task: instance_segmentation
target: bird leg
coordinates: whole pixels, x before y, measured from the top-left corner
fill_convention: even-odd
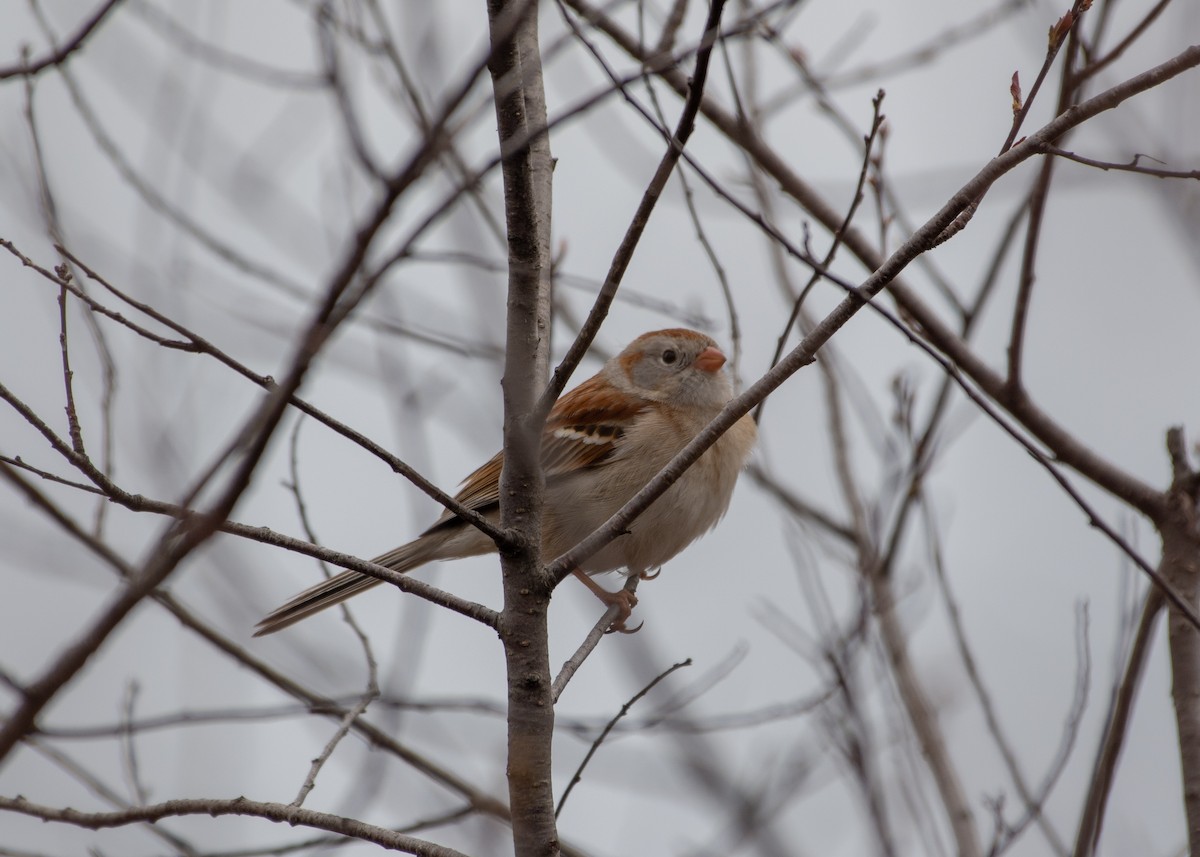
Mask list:
[[[619,612],[606,633],[616,632],[623,633],[634,633],[641,628],[641,624],[633,629],[627,628],[625,624],[638,600],[634,592],[624,589],[613,592],[606,590],[579,569],[575,569],[572,573],[599,599],[609,608],[616,607]]]

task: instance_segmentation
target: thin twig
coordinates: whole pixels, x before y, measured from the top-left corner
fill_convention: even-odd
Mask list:
[[[1048,144],[1043,147],[1044,153],[1106,171],[1121,171],[1161,178],[1175,178],[1200,180],[1200,170],[1169,170],[1142,166],[1140,162],[1143,158],[1153,159],[1143,154],[1136,154],[1128,163],[1118,163],[1102,161],[1088,158],[1052,145]]]
[[[658,675],[626,702],[617,713],[608,722],[593,742],[566,787],[555,808],[555,817],[559,818],[566,801],[575,785],[581,781],[583,772],[605,739],[620,720],[626,715],[635,704],[659,683],[672,673],[684,667],[691,666],[693,662],[690,658],[671,666]]]
[[[1052,158],[1043,158],[1028,196],[1028,214],[1026,224],[1026,239],[1021,262],[1017,293],[1014,302],[1008,351],[1008,371],[1007,384],[1010,390],[1020,390],[1023,384],[1022,373],[1025,337],[1033,290],[1036,279],[1036,263],[1056,160]],[[1055,113],[1060,116],[1070,105],[1080,85],[1073,73],[1078,53],[1078,39],[1073,38],[1079,15],[1091,5],[1090,0],[1077,0],[1072,9],[1051,29],[1049,48],[1042,68],[1026,102],[1014,111],[1013,127],[1001,150],[1001,154],[1010,147],[1059,49],[1071,33],[1068,51],[1064,61]]]
[[[149,803],[149,792],[141,781],[140,768],[134,737],[136,733],[133,728],[135,706],[140,687],[136,680],[131,680],[127,684],[122,706],[120,738],[122,753],[122,762],[133,799],[138,804]]]
[[[112,471],[115,439],[113,430],[117,372],[114,358],[103,327],[94,315],[86,312],[83,317],[94,343],[99,360],[102,382],[100,401],[100,469],[107,474]],[[59,244],[66,243],[65,232],[52,186],[38,122],[35,117],[34,98],[35,76],[29,75],[24,78],[26,120],[31,140],[40,197],[40,205],[48,234]],[[67,414],[73,447],[82,453],[83,439],[74,398],[72,378],[68,357],[66,293],[61,286],[59,290],[61,344],[67,402]],[[32,2],[33,13],[51,44],[58,42],[39,3]],[[96,507],[93,530],[97,536],[102,535],[108,505],[100,502]],[[72,272],[67,264],[55,266],[59,279],[72,281]]]
[[[74,390],[74,375],[70,364],[67,322],[67,292],[65,288],[60,288],[58,297],[60,330],[59,339],[64,387],[65,409],[72,449],[80,456],[86,455],[82,432],[75,401]]]
[[[1091,4],[1092,0],[1075,0],[1071,9],[1051,29],[1051,33],[1043,63],[1033,84],[1023,102],[1015,106],[1013,122],[1008,135],[1002,145],[999,154],[1004,154],[1012,148],[1023,124],[1028,115],[1062,45],[1068,41],[1068,36],[1073,34],[1082,14]],[[1064,77],[1069,77],[1069,73],[1064,73]]]
[[[713,0],[700,44],[686,99],[674,132],[668,140],[666,149],[642,197],[610,265],[605,281],[574,341],[552,374],[551,379],[538,404],[539,412],[548,413],[586,353],[606,317],[625,273],[657,203],[692,133],[704,94],[705,84],[713,47],[716,42],[724,0]],[[564,12],[563,18],[607,73],[615,88],[629,98],[625,86],[582,32],[572,17]]]
[[[33,76],[50,67],[60,65],[76,52],[81,49],[89,38],[121,0],[105,0],[92,16],[84,21],[75,35],[55,48],[46,56],[35,61],[24,60],[16,65],[0,68],[0,80],[16,76]]]
[[[886,93],[880,89],[872,100],[873,116],[870,129],[863,139],[863,154],[859,173],[852,199],[840,226],[835,232],[830,246],[820,263],[820,269],[814,271],[794,301],[790,314],[778,338],[775,351],[771,359],[771,366],[778,362],[786,345],[787,340],[800,314],[804,300],[821,279],[820,270],[826,270],[830,267],[864,197],[863,192],[872,161],[873,146],[885,119],[880,110]],[[765,404],[765,400],[754,410],[754,420],[759,423]]]
[[[309,771],[296,796],[288,806],[299,808],[315,786],[315,780],[321,769],[332,756],[333,752],[341,741],[350,731],[356,719],[365,712],[370,703],[379,694],[378,687],[373,687],[361,696],[356,705],[345,713],[336,730],[317,757],[313,759]]]
[[[315,786],[315,780],[322,767],[331,757],[338,743],[348,734],[356,719],[365,712],[370,703],[380,695],[377,673],[377,664],[368,638],[356,621],[347,605],[341,604],[343,617],[357,636],[362,647],[367,667],[367,687],[353,708],[346,712],[336,730],[317,758],[313,759],[310,769],[296,797],[290,805],[300,807],[307,795]],[[298,445],[299,431],[303,420],[297,420],[289,439],[289,468],[291,477],[290,488],[295,499],[299,516],[307,537],[314,543],[319,542],[308,517],[307,509],[300,483],[298,455]],[[321,564],[327,578],[331,575]]]
[[[620,606],[614,603],[597,621],[573,654],[562,666],[552,685],[551,697],[556,704],[567,684],[608,632],[620,611]],[[635,574],[627,577],[623,589],[631,594],[635,593],[641,578]]]
[[[732,288],[725,267],[722,263],[700,216],[691,182],[684,171],[676,172],[683,194],[686,208],[694,231],[716,278],[726,309],[729,326],[729,338],[731,349],[729,364],[734,390],[741,389],[742,342],[741,327]],[[661,125],[666,125],[666,120],[651,79],[647,74],[646,87]]]
[[[1151,587],[1146,594],[1136,632],[1127,656],[1126,665],[1109,707],[1104,730],[1093,767],[1081,813],[1073,853],[1074,857],[1091,857],[1098,845],[1107,805],[1121,752],[1128,733],[1128,728],[1140,683],[1144,674],[1155,634],[1158,618],[1163,611],[1165,600],[1157,589]]]

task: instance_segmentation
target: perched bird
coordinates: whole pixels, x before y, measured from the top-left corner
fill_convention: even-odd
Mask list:
[[[709,336],[683,328],[645,333],[605,364],[599,373],[559,398],[546,420],[541,450],[546,489],[542,523],[542,557],[547,563],[573,547],[614,514],[714,418],[734,394],[724,366],[726,358]],[[587,576],[622,568],[645,578],[717,523],[728,507],[737,478],[755,442],[756,426],[748,415],[741,418],[617,538],[582,563],[573,573],[607,604],[622,608],[612,630],[621,630],[636,600],[623,590],[611,594]],[[376,558],[373,562],[404,573],[431,561],[461,558],[495,552],[493,540],[447,510],[418,538]],[[262,619],[254,636],[272,633],[380,583],[378,579],[348,570],[301,593]],[[454,499],[493,520],[499,520],[499,480],[504,458],[500,452],[468,477]]]

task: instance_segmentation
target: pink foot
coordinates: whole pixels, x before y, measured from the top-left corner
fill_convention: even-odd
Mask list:
[[[606,633],[614,632],[627,634],[636,633],[644,623],[640,623],[637,627],[631,629],[627,627],[626,623],[638,601],[636,594],[623,588],[613,593],[600,586],[587,575],[577,568],[573,573],[589,590],[609,608],[616,607],[618,612]]]

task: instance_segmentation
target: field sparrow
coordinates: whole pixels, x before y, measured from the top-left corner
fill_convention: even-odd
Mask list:
[[[546,420],[541,453],[546,485],[543,519],[542,557],[547,562],[568,551],[615,513],[715,417],[732,396],[732,384],[722,368],[727,359],[708,336],[687,329],[670,329],[643,334],[603,366],[600,372],[559,399]],[[574,574],[607,604],[619,604],[620,614],[612,629],[621,631],[635,601],[628,592],[609,593],[586,576],[622,568],[645,578],[717,523],[728,507],[736,479],[753,446],[757,429],[748,415],[740,419],[619,537],[583,562]],[[497,550],[489,537],[445,510],[436,522],[418,538],[373,560],[400,573],[430,562],[486,554]],[[378,579],[348,570],[297,595],[258,623],[255,636],[272,633],[380,583]],[[497,521],[499,516],[499,479],[503,461],[501,452],[469,476],[456,496],[457,501]]]

